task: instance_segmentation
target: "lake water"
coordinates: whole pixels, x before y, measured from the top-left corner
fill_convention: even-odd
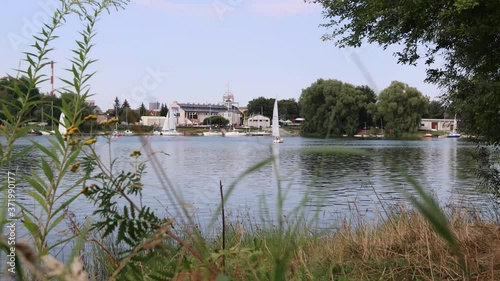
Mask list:
[[[401,170],[412,176],[425,188],[435,194],[442,203],[461,202],[478,210],[487,209],[491,204],[487,194],[481,193],[477,187],[479,180],[474,177],[475,162],[472,157],[476,147],[464,141],[453,139],[429,139],[417,141],[370,140],[350,139],[310,139],[298,137],[286,138],[283,144],[272,144],[271,137],[248,137],[234,138],[212,137],[166,137],[156,136],[147,138],[123,137],[109,141],[103,137],[98,138],[95,149],[105,162],[109,162],[109,157],[118,159],[115,168],[119,170],[131,170],[131,151],[138,149],[143,153],[139,160],[148,161],[144,182],[142,203],[150,206],[162,216],[177,216],[178,201],[171,200],[171,189],[179,194],[183,206],[187,206],[200,225],[206,226],[220,203],[219,182],[222,181],[227,199],[226,212],[244,220],[250,218],[258,222],[262,214],[268,214],[272,221],[276,220],[276,201],[279,185],[286,194],[284,205],[285,213],[295,208],[307,194],[306,208],[310,215],[320,207],[320,222],[322,226],[334,225],[339,219],[354,213],[369,217],[381,210],[380,204],[391,204],[406,201],[412,190]],[[92,214],[93,206],[84,196],[80,196],[69,208],[80,222]],[[26,157],[18,160],[9,170],[19,169],[18,173],[41,172],[32,164],[41,158],[35,150]],[[35,211],[40,209],[36,202],[24,193],[30,186],[18,185],[17,201]],[[275,164],[269,163],[242,178],[242,173],[254,165],[271,157],[275,157]],[[18,145],[23,146],[33,140],[49,146],[49,137],[41,136],[20,140]],[[341,149],[355,149],[358,153],[341,153],[331,152],[330,148]],[[68,186],[78,177],[71,172],[62,184]],[[239,181],[229,196],[228,189],[234,181]],[[79,193],[82,187],[76,187],[70,194]],[[67,229],[67,224],[62,223],[60,231]]]
[[[202,222],[210,217],[220,202],[219,180],[226,190],[233,182],[240,180],[228,199],[227,210],[258,215],[262,210],[274,215],[275,211],[278,182],[286,192],[285,210],[291,210],[308,194],[307,205],[312,209],[321,206],[325,224],[338,218],[334,214],[348,214],[354,207],[367,213],[377,209],[380,202],[390,203],[407,198],[409,187],[407,180],[399,171],[405,171],[438,197],[441,202],[446,202],[462,200],[479,208],[489,204],[487,197],[476,189],[478,182],[473,173],[475,163],[471,156],[475,149],[474,145],[456,139],[437,139],[413,141],[339,139],[310,139],[298,137],[287,138],[283,144],[271,144],[270,137],[248,137],[234,138],[212,137],[167,137],[155,136],[142,140],[138,137],[123,137],[111,140],[109,146],[105,137],[100,137],[95,149],[106,163],[110,155],[118,160],[116,170],[130,170],[131,152],[136,149],[142,150],[141,160],[148,160],[147,149],[155,153],[149,157],[147,172],[143,179],[144,186],[143,203],[151,206],[160,213],[175,212],[176,202],[172,202],[166,190],[174,189]],[[79,219],[91,214],[92,210],[88,201],[83,196],[70,208]],[[366,153],[361,155],[348,153],[326,153],[306,148],[323,148],[327,150],[333,147],[353,148]],[[242,178],[242,173],[257,163],[274,156],[276,161]],[[18,164],[23,174],[35,167],[22,160]],[[21,195],[20,201],[35,207],[34,201]],[[34,137],[33,140],[48,144],[47,137]],[[70,174],[66,182],[72,182],[77,176]],[[170,181],[166,187],[161,179]],[[27,159],[36,159],[37,155],[32,155]],[[73,193],[79,192],[81,187],[75,189]]]

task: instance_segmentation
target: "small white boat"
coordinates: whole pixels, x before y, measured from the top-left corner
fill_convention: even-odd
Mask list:
[[[211,129],[207,132],[203,132],[203,134],[201,135],[206,136],[223,136],[223,133],[221,132],[212,131]]]
[[[273,143],[283,143],[283,139],[280,135],[279,127],[278,108],[278,101],[279,100],[275,99],[274,107],[273,109],[272,128]]]
[[[232,131],[226,132],[224,133],[224,137],[241,137],[246,136],[248,135],[244,132],[236,131],[238,130],[234,129],[234,127]]]
[[[450,132],[447,136],[447,138],[460,138],[461,136],[461,134],[457,133],[457,125],[456,114],[455,116],[453,126],[453,131]]]

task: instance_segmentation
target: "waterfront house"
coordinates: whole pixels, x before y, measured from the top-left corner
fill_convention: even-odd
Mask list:
[[[262,128],[271,127],[270,118],[267,117],[262,115],[256,115],[248,118],[247,125],[247,126],[251,127]]]
[[[454,130],[453,126],[454,122],[454,119],[421,119],[420,126],[419,130],[426,131],[452,131]]]

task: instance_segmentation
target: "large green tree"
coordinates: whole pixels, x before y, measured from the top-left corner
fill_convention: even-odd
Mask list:
[[[258,97],[248,102],[248,115],[254,115],[261,114],[270,118],[272,118],[275,98]],[[288,99],[278,100],[278,104],[279,118],[286,120],[291,118],[295,118],[299,116],[299,107],[298,103],[294,98]]]
[[[446,117],[445,116],[446,109],[444,106],[442,101],[437,100],[433,100],[429,102],[428,111],[421,116],[424,118],[442,119]]]
[[[366,87],[357,87],[353,85],[336,80],[327,80],[319,79],[310,86],[302,91],[299,101],[300,110],[300,115],[305,118],[302,128],[302,133],[307,135],[312,134],[322,136],[341,135],[346,134],[353,135],[360,129],[360,123],[370,122],[370,118],[366,111],[374,101],[375,97],[373,91],[368,91]]]
[[[278,103],[279,118],[284,120],[288,120],[292,118],[296,118],[299,117],[300,111],[299,105],[297,101],[293,98],[289,99],[279,100]],[[273,98],[273,102],[274,104],[274,100]]]
[[[145,106],[144,103],[141,103],[141,105],[138,110],[139,116],[149,116],[149,112]]]
[[[428,99],[420,92],[415,88],[401,82],[393,81],[390,86],[383,90],[379,95],[378,101],[376,105],[378,117],[382,118],[384,121],[384,128],[391,134],[397,137],[400,136],[404,132],[414,132],[418,130],[421,118],[421,116],[428,110]]]
[[[159,115],[161,116],[165,116],[167,115],[169,110],[167,104],[163,104],[162,102],[160,109]]]
[[[113,108],[114,112],[113,110],[114,116],[118,118],[120,116],[120,112],[121,104],[118,98],[117,96],[114,101]]]
[[[273,113],[274,99],[262,97],[259,97],[249,101],[247,108],[249,109],[247,111],[249,116],[252,115],[256,115],[261,114],[268,117],[272,117]]]
[[[468,133],[484,135],[490,142],[500,144],[500,115],[497,110],[500,106],[500,35],[500,0],[425,0],[403,1],[383,0],[351,0],[347,1],[311,0],[310,2],[320,3],[324,10],[323,16],[328,20],[323,26],[329,28],[331,32],[323,36],[323,40],[335,40],[339,47],[357,47],[367,43],[376,43],[385,48],[395,44],[402,49],[395,53],[400,63],[413,65],[423,62],[428,65],[427,81],[435,83],[447,90],[444,99],[451,109],[456,112],[462,123],[462,130]],[[440,58],[439,64],[435,63],[436,57]]]

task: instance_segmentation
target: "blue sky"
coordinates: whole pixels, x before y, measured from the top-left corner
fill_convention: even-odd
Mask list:
[[[299,98],[301,91],[319,78],[336,79],[358,85],[369,85],[378,93],[396,79],[418,88],[425,96],[436,97],[441,93],[436,86],[424,83],[426,68],[422,65],[417,67],[399,65],[392,53],[396,48],[385,50],[375,45],[366,45],[359,49],[339,49],[331,42],[324,42],[319,38],[328,31],[318,25],[325,22],[321,14],[321,7],[298,0],[132,0],[125,10],[104,15],[97,25],[96,45],[90,56],[99,60],[92,68],[98,71],[91,81],[91,92],[95,94],[93,98],[103,110],[112,107],[115,96],[122,100],[127,99],[133,107],[157,101],[162,103],[185,102],[215,103],[221,101],[228,85],[240,105],[247,105],[248,101],[261,96],[280,99]],[[24,51],[29,51],[31,30],[39,30],[41,22],[58,1],[54,0],[23,0],[19,1],[6,1],[0,11],[0,77],[7,73],[14,75]],[[56,33],[61,37],[53,43],[54,50],[49,57],[55,61],[55,77],[68,78],[64,69],[70,66],[68,59],[82,25],[74,16]],[[39,85],[44,92],[50,91],[50,83]],[[63,83],[56,80],[55,88],[63,87]]]

